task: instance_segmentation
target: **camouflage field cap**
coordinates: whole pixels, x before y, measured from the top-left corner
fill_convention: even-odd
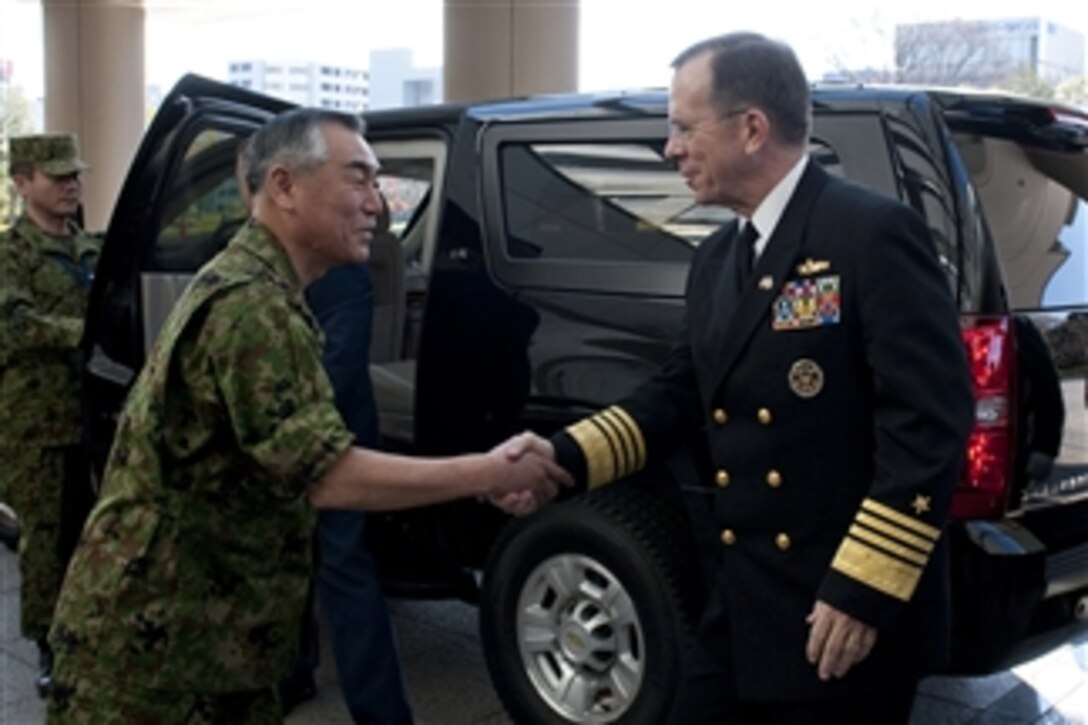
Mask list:
[[[62,176],[74,173],[89,167],[79,158],[77,140],[73,134],[39,134],[11,138],[9,142],[9,163],[11,167],[34,166],[50,176]]]

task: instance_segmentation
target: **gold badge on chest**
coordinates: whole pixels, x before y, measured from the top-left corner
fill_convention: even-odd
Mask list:
[[[788,383],[791,390],[801,398],[810,399],[818,395],[823,389],[825,377],[824,372],[820,365],[813,360],[806,358],[797,359],[791,366],[788,375]]]

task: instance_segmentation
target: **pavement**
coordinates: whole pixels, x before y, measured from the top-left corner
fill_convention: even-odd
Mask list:
[[[1035,655],[1019,666],[984,678],[931,677],[922,683],[910,725],[1088,725],[1088,624],[1078,624],[1050,634],[1032,643]],[[391,609],[417,725],[507,725],[511,724],[490,684],[478,638],[476,608],[457,602],[391,601]],[[38,699],[34,686],[36,648],[18,635],[18,569],[15,555],[0,547],[0,725],[32,725],[44,722],[44,704]],[[340,690],[327,641],[323,643],[323,664],[318,673],[318,697],[299,706],[286,720],[286,725],[350,725],[351,721],[341,701]]]

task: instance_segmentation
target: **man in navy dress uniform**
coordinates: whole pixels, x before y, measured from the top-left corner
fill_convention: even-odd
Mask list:
[[[592,487],[624,477],[683,443],[704,435],[710,462],[700,486],[685,492],[697,538],[710,550],[710,591],[685,687],[678,695],[674,721],[768,723],[907,722],[919,679],[946,663],[949,643],[947,548],[943,533],[973,419],[973,397],[953,299],[926,224],[914,211],[890,199],[828,175],[807,155],[811,102],[804,74],[791,48],[753,33],[734,33],[700,42],[675,59],[669,102],[670,133],[666,151],[700,203],[728,207],[739,217],[699,246],[689,276],[685,320],[664,371],[619,403],[566,429],[550,441],[558,461]]]

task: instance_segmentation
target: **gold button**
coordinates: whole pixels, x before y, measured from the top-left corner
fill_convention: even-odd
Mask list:
[[[760,423],[765,425],[769,425],[773,421],[773,417],[769,409],[765,408],[760,408],[757,413],[757,417]]]
[[[728,546],[734,544],[736,540],[736,536],[734,532],[730,529],[724,529],[721,533],[721,540],[723,544]]]
[[[729,474],[726,470],[722,469],[718,470],[715,476],[715,480],[716,484],[720,487],[724,487],[729,485],[731,479]]]
[[[776,536],[776,546],[782,551],[787,551],[791,546],[791,541],[789,536],[785,533],[781,533]]]
[[[727,422],[728,418],[727,414],[725,410],[720,408],[718,408],[713,411],[713,418],[716,424],[721,425],[725,424]]]
[[[766,483],[773,488],[779,488],[782,484],[782,476],[777,470],[770,470],[766,476]]]

